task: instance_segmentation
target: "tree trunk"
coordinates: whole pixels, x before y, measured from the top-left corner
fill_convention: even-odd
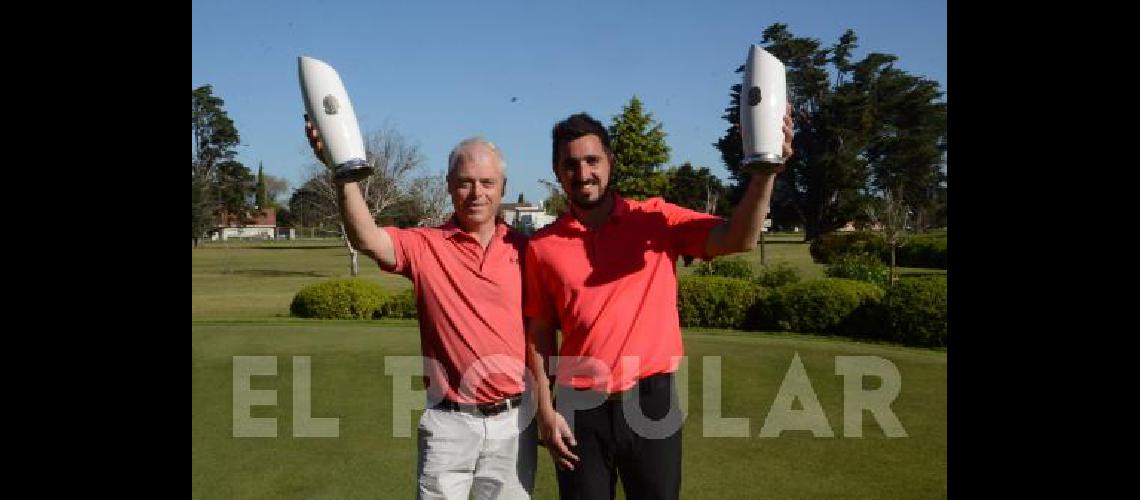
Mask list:
[[[891,255],[890,256],[890,262],[889,283],[890,287],[894,285],[897,279],[896,272],[896,253],[897,243],[892,242],[890,246]]]
[[[805,220],[804,225],[805,242],[812,242],[818,236],[816,226],[813,224]]]
[[[223,249],[224,247],[223,256],[223,274],[231,274],[230,263],[230,246],[224,232],[224,227],[219,238],[223,241]]]
[[[759,236],[759,242],[758,244],[760,252],[760,263],[762,267],[766,266],[765,246],[764,241],[765,243],[764,231],[762,227]]]
[[[929,224],[929,220],[928,211],[925,207],[917,211],[916,220],[914,227],[915,231],[919,233],[926,234]]]
[[[355,277],[358,276],[359,271],[358,258],[358,251],[352,246],[351,242],[347,236],[347,233],[343,223],[341,223],[340,226],[342,238],[349,252],[350,260],[350,268],[351,276]]]
[[[805,241],[811,242],[818,237],[828,233],[836,228],[829,228],[821,221],[805,221],[804,227],[805,233]]]

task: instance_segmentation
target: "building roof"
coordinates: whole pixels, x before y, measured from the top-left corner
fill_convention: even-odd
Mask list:
[[[501,210],[511,210],[519,212],[534,211],[545,211],[542,207],[529,204],[508,203],[504,203],[500,205]]]
[[[241,221],[236,215],[223,212],[221,215],[222,222],[221,226],[225,227],[252,226],[259,226],[276,227],[276,210],[271,206],[266,208],[247,213],[244,221]]]

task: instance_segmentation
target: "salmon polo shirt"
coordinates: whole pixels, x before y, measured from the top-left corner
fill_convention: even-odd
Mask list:
[[[474,237],[462,232],[453,219],[440,227],[404,229],[385,227],[394,244],[396,265],[385,270],[404,275],[413,281],[418,310],[422,353],[425,358],[425,382],[432,397],[444,396],[459,403],[491,403],[522,393],[524,389],[525,337],[521,311],[522,291],[521,266],[526,244],[526,236],[510,229],[500,219],[489,245],[485,250]]]
[[[654,197],[643,202],[626,200],[616,195],[610,219],[594,231],[584,226],[568,212],[533,235],[526,249],[524,315],[543,318],[560,324],[563,334],[555,376],[561,385],[612,393],[626,390],[647,376],[675,371],[683,354],[677,305],[676,261],[679,255],[706,257],[705,244],[711,230],[723,222],[722,218],[681,207]]]

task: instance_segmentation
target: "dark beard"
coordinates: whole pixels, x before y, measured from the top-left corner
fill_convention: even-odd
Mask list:
[[[597,200],[590,202],[584,202],[578,201],[574,196],[567,196],[568,203],[574,208],[586,211],[591,210],[602,204],[610,193],[610,188],[608,187],[603,191],[601,195]]]

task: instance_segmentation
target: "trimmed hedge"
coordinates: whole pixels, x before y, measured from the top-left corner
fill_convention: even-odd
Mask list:
[[[878,257],[868,254],[844,254],[835,258],[825,269],[825,275],[829,277],[852,279],[875,284],[881,287],[887,286],[890,272],[889,266],[883,263]]]
[[[844,254],[852,254],[865,253],[881,257],[886,255],[889,260],[889,248],[881,235],[877,233],[865,231],[857,231],[846,233],[831,233],[820,235],[813,240],[809,247],[809,252],[816,263],[827,264],[833,263],[835,259]]]
[[[383,288],[378,284],[360,279],[335,279],[306,286],[296,294],[290,306],[291,315],[307,318],[334,319],[370,319],[384,301],[385,295]]]
[[[883,289],[874,284],[842,278],[822,278],[792,284],[775,290],[759,306],[760,325],[786,331],[858,337],[870,337],[876,334],[876,309],[884,295]]]
[[[799,282],[801,278],[799,269],[787,262],[780,262],[771,266],[765,266],[754,281],[762,287],[771,288],[775,288],[794,283]]]
[[[844,278],[823,278],[788,284],[777,288],[763,287],[755,281],[712,276],[690,276],[678,279],[678,309],[681,325],[685,327],[710,327],[746,330],[776,330],[888,341],[913,346],[934,347],[947,346],[947,283],[945,274],[919,277],[902,277],[886,291],[876,284]]]
[[[694,275],[699,276],[714,276],[744,279],[753,279],[754,272],[750,263],[741,257],[718,257],[697,267],[694,271]]]
[[[744,328],[749,322],[749,315],[757,301],[762,299],[764,293],[763,288],[751,281],[743,279],[714,276],[691,276],[678,279],[678,310],[681,326],[688,327]]]
[[[407,289],[401,293],[390,295],[386,298],[374,314],[374,318],[383,318],[381,317],[411,319],[418,318],[417,303],[414,289]]]
[[[813,240],[809,248],[813,261],[823,264],[831,264],[842,255],[867,253],[876,256],[885,264],[889,264],[890,260],[889,246],[881,234],[867,231],[857,231],[848,233],[832,233],[821,235]],[[910,235],[904,239],[905,243],[896,249],[896,265],[902,267],[947,268],[947,240],[945,234]]]
[[[762,329],[880,339],[912,346],[948,346],[947,311],[947,280],[945,274],[919,277],[904,277],[886,291],[875,284],[843,278],[825,278],[787,284],[777,288],[762,286],[755,280],[714,276],[691,276],[678,279],[678,310],[681,326],[757,330]],[[386,295],[379,284],[359,279],[337,279],[309,285],[296,293],[289,311],[298,317],[332,319],[417,318],[416,299],[412,289],[396,294]]]
[[[918,267],[947,269],[947,238],[937,236],[915,236],[907,239],[906,244],[896,249],[896,264],[904,267]],[[886,255],[889,263],[889,254]]]
[[[880,323],[884,329],[885,339],[908,345],[935,346],[948,346],[947,279],[943,274],[919,277],[909,277],[899,280],[887,292],[880,304]]]

